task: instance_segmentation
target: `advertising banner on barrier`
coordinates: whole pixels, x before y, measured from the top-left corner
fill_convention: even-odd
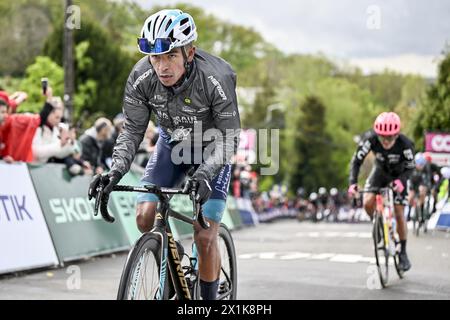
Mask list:
[[[26,164],[5,164],[0,161],[0,269],[0,273],[4,273],[48,266],[53,266],[58,264],[58,259],[42,212],[27,168]]]
[[[39,167],[28,166],[43,211],[53,239],[58,256],[60,260],[67,261],[103,253],[111,252],[129,248],[129,242],[126,232],[120,222],[108,223],[101,219],[100,213],[94,217],[93,209],[94,203],[88,200],[87,193],[88,187],[92,177],[86,176],[70,177],[64,165],[54,164],[48,164]]]
[[[237,207],[237,203],[235,198],[234,197],[229,195],[227,198],[227,211],[228,211],[233,224],[232,229],[234,229],[242,227],[242,219]]]
[[[250,199],[242,198],[236,198],[237,206],[241,216],[242,222],[245,225],[255,225],[259,223],[259,221],[258,216],[253,207],[251,203]]]
[[[138,230],[136,220],[136,203],[137,193],[131,192],[113,192],[110,196],[109,204],[112,212],[117,214],[125,230],[129,240],[130,245],[133,245],[137,239],[141,236],[141,232]],[[128,172],[120,181],[119,185],[127,185],[138,186],[140,182],[138,177],[134,173]]]
[[[450,202],[446,202],[443,207],[441,211],[436,224],[436,228],[441,229],[446,229],[446,230],[450,229]]]
[[[426,151],[438,153],[450,153],[450,133],[426,133],[425,137]]]

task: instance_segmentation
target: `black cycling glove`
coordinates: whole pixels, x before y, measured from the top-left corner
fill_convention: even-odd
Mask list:
[[[95,176],[90,184],[88,192],[89,200],[96,197],[97,193],[97,188],[101,182],[104,186],[103,191],[104,196],[109,196],[114,186],[117,185],[121,178],[121,174],[118,172],[113,170],[107,173],[101,174],[102,175],[99,174]]]
[[[200,204],[204,204],[209,198],[212,192],[212,188],[211,188],[209,180],[202,174],[200,173],[195,173],[192,178],[189,179],[186,184],[184,188],[185,191],[190,190],[195,190],[195,201],[199,202]]]

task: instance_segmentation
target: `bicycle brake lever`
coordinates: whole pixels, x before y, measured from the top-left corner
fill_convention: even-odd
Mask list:
[[[204,218],[201,207],[200,203],[198,203],[195,199],[195,191],[191,191],[190,196],[190,197],[193,202],[194,217],[194,221],[198,221],[198,222],[203,229],[207,229],[211,226],[210,225]]]
[[[111,216],[108,212],[107,208],[109,196],[104,197],[103,190],[104,185],[101,182],[96,189],[97,193],[94,208],[94,216],[98,215],[99,208],[103,219],[108,222],[113,223],[115,220],[115,218]]]
[[[101,183],[97,186],[96,190],[97,194],[96,195],[94,209],[94,216],[96,216],[98,215],[98,211],[100,204],[103,192],[103,184]]]

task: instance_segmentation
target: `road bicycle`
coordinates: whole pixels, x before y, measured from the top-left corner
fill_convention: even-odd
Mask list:
[[[126,260],[120,281],[117,299],[122,300],[200,300],[200,277],[198,267],[197,251],[194,242],[191,256],[184,253],[184,249],[180,242],[175,240],[168,220],[169,216],[192,225],[196,221],[205,229],[210,226],[204,218],[200,204],[193,200],[193,219],[171,209],[169,203],[172,196],[179,194],[190,195],[192,201],[195,197],[195,191],[185,192],[181,189],[165,188],[154,185],[146,185],[141,187],[118,185],[113,187],[113,191],[142,192],[155,194],[159,199],[155,217],[154,225],[151,231],[142,234],[130,251]],[[217,300],[235,300],[237,292],[237,267],[235,247],[230,231],[225,225],[221,223],[218,234],[218,240],[221,262]],[[115,219],[109,214],[107,209],[108,197],[103,195],[103,187],[101,183],[97,189],[97,193],[94,210],[96,215],[99,209],[104,220],[112,223]],[[182,260],[185,255],[188,259],[187,265],[182,265]]]
[[[392,258],[397,273],[400,279],[402,279],[404,274],[403,270],[399,266],[399,257],[401,246],[399,236],[397,232],[397,223],[394,212],[394,192],[392,187],[382,188],[375,192],[373,191],[364,190],[360,193],[376,193],[376,206],[374,214],[373,223],[372,235],[374,243],[374,251],[377,268],[381,284],[384,289],[387,286],[389,277],[389,270],[390,258]]]

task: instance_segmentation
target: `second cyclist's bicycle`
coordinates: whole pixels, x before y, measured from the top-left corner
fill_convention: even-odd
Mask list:
[[[377,192],[365,190],[361,193],[376,193],[376,206],[373,219],[373,225],[372,234],[374,245],[374,250],[376,263],[380,281],[383,288],[387,287],[389,276],[389,269],[390,261],[391,257],[398,275],[402,280],[404,271],[399,267],[400,241],[397,231],[397,223],[394,211],[394,192],[391,186],[377,190]]]

